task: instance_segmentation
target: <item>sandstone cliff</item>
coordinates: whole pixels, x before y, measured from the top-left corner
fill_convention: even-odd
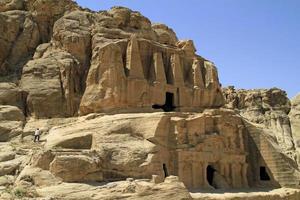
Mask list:
[[[181,111],[223,105],[223,101],[216,69],[214,64],[195,54],[195,49],[192,41],[179,41],[175,33],[165,25],[159,24],[153,24],[141,14],[122,7],[115,7],[108,11],[97,12],[89,12],[78,7],[71,1],[14,1],[2,5],[1,9],[2,29],[0,56],[1,82],[8,84],[17,83],[13,86],[5,86],[7,95],[13,95],[17,90],[21,97],[5,104],[20,105],[27,117],[32,116],[38,118],[61,117],[67,117],[96,112],[107,112],[111,110],[137,111],[151,111],[153,105],[164,106],[166,92],[172,93],[174,107]]]
[[[297,147],[300,147],[300,145],[298,141],[300,138],[300,95],[297,95],[297,96],[293,98],[291,102],[292,102],[292,108],[290,114],[289,112],[289,116],[291,120],[292,128],[295,139],[297,139],[296,144],[297,142]]]
[[[284,189],[280,187],[299,187],[300,178],[297,160],[297,146],[294,141],[298,141],[298,97],[291,104],[284,91],[277,89],[248,91],[231,88],[222,90],[219,82],[217,69],[214,63],[198,55],[192,40],[179,40],[173,30],[164,24],[155,24],[138,12],[122,7],[114,7],[107,11],[96,12],[81,8],[71,0],[1,0],[0,6],[0,199],[30,198],[35,199],[219,199],[208,193],[216,191],[249,191],[252,199],[257,198],[298,199],[300,190]],[[36,128],[40,128],[42,134],[40,143],[33,143],[33,133]],[[269,187],[278,189],[262,195],[256,192]],[[243,195],[232,194],[224,198],[244,199]]]
[[[271,135],[275,136],[277,142],[281,145],[282,149],[288,150],[292,150],[295,148],[292,133],[290,119],[288,115],[291,109],[291,102],[287,97],[286,92],[276,88],[256,90],[235,90],[234,87],[228,87],[223,90],[226,101],[226,108],[237,109],[242,116],[250,121],[254,123],[260,124],[271,130],[274,133]]]

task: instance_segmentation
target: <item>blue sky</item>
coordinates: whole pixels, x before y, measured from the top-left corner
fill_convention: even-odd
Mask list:
[[[278,87],[287,91],[290,98],[300,92],[300,0],[184,0],[112,0],[75,0],[83,7],[87,7],[93,10],[106,10],[113,6],[124,6],[139,11],[153,22],[158,22],[166,24],[176,32],[179,39],[193,39],[198,52],[198,54],[214,62],[218,68],[220,80],[223,86],[233,85],[237,88],[243,88],[247,89],[256,88],[265,88]]]

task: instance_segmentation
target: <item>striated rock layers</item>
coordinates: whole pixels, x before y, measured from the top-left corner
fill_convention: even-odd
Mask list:
[[[292,99],[291,103],[292,105],[291,110],[289,114],[293,136],[294,139],[297,152],[297,159],[299,164],[300,162],[300,95],[298,94],[297,96]]]
[[[265,188],[299,187],[300,178],[298,164],[297,144],[298,138],[298,97],[291,104],[284,92],[278,89],[245,91],[229,88],[222,90],[215,65],[197,54],[193,42],[189,40],[179,40],[172,29],[162,24],[153,24],[138,12],[122,7],[115,7],[107,11],[94,12],[80,7],[70,0],[2,0],[0,4],[0,187],[0,199],[28,198],[36,199],[210,199],[203,191],[226,191],[235,190],[258,191]],[[262,198],[275,196],[279,199],[294,199],[298,197],[299,190],[279,189]],[[36,128],[40,128],[42,134],[40,143],[33,143],[33,133]],[[242,199],[234,194],[227,198]],[[259,195],[255,192],[251,197]]]
[[[287,97],[285,92],[281,90],[276,88],[260,90],[235,90],[234,87],[228,87],[223,90],[226,101],[226,105],[225,107],[233,109],[238,109],[240,114],[245,118],[251,122],[263,125],[263,126],[271,131],[271,135],[274,136],[277,142],[281,147],[282,149],[287,151],[295,149],[292,133],[290,119],[288,115],[291,109],[291,105],[290,101]]]
[[[297,117],[298,109],[297,96],[292,102],[286,97],[286,92],[277,88],[267,89],[243,90],[237,90],[232,86],[223,89],[224,98],[226,102],[225,107],[233,109],[237,112],[246,120],[245,123],[248,128],[250,135],[254,135],[254,142],[259,136],[261,143],[267,138],[271,145],[266,145],[272,148],[267,150],[262,146],[260,149],[261,153],[265,151],[269,156],[262,156],[267,164],[269,162],[275,164],[280,171],[285,171],[285,164],[289,163],[299,169],[300,159],[300,155],[297,144],[299,139],[298,138],[299,133]],[[279,157],[273,155],[273,151],[280,152],[281,156]],[[272,162],[271,156],[276,159]],[[280,174],[274,176],[280,177]],[[278,160],[283,158],[283,161]]]
[[[213,63],[195,54],[195,48],[192,41],[179,41],[173,31],[165,25],[157,24],[151,25],[150,21],[139,13],[125,8],[115,7],[108,11],[98,12],[88,12],[78,7],[71,1],[26,1],[19,5],[14,1],[16,8],[7,4],[2,5],[0,18],[3,24],[1,34],[0,65],[2,81],[18,81],[18,89],[23,92],[24,110],[28,116],[39,118],[75,116],[79,113],[83,115],[94,112],[122,111],[152,111],[152,107],[166,109],[175,108],[179,111],[188,110],[197,110],[208,107],[219,107],[223,105],[223,100],[218,79],[216,68]]]
[[[294,136],[294,137],[296,140],[297,147],[299,147],[300,149],[300,140],[299,142],[300,136],[300,95],[297,95],[297,96],[293,98],[291,102],[292,102],[292,106],[291,111],[289,114],[289,116],[291,120],[292,129]]]

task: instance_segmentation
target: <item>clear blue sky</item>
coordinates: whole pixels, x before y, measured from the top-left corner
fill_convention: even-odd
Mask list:
[[[106,10],[113,6],[124,6],[139,11],[153,22],[158,22],[166,24],[176,32],[179,39],[193,39],[196,47],[198,54],[214,62],[218,68],[220,80],[223,86],[234,85],[238,88],[243,88],[247,89],[256,88],[265,88],[278,87],[287,91],[289,97],[295,96],[300,90],[300,0],[184,0],[84,0],[77,0],[78,4],[83,7],[87,7],[93,10]]]

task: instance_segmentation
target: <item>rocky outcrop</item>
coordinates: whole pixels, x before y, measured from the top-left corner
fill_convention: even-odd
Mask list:
[[[70,1],[47,1],[43,3],[39,1],[27,1],[20,6],[15,0],[2,6],[3,24],[8,26],[3,32],[1,49],[0,66],[6,81],[16,81],[21,77],[19,88],[23,95],[22,101],[26,115],[39,118],[67,117],[88,114],[94,112],[113,112],[122,110],[125,112],[156,111],[152,108],[158,109],[183,111],[188,110],[199,110],[209,107],[219,107],[224,104],[218,79],[217,71],[214,64],[195,54],[195,49],[192,41],[178,41],[175,33],[165,25],[159,24],[151,25],[150,21],[139,13],[122,7],[115,7],[110,10],[97,13],[89,12],[78,7]],[[15,30],[4,31],[9,28]],[[8,10],[9,9],[22,9],[20,10]],[[16,24],[13,20],[19,20]]]
[[[291,102],[292,103],[291,112],[290,111],[289,115],[291,122],[292,127],[293,135],[295,139],[295,142],[298,148],[300,148],[300,95],[298,95],[292,99]]]
[[[20,109],[16,107],[12,106],[1,106],[0,104],[0,142],[4,142],[16,136],[21,134],[22,132],[23,127],[25,118],[24,115]]]
[[[44,53],[43,57],[30,61],[24,66],[20,86],[28,94],[26,101],[28,115],[38,118],[61,117],[72,116],[76,113],[80,99],[80,88],[78,74],[79,66],[73,56],[66,52],[60,51],[51,51],[51,53]]]
[[[22,67],[30,57],[39,43],[40,35],[37,23],[33,19],[31,15],[27,12],[22,10],[11,10],[13,11],[1,12],[0,15],[1,32],[0,43],[1,41],[0,50],[0,68],[1,76],[6,75],[17,76],[21,73]]]
[[[273,187],[299,187],[300,178],[293,136],[297,137],[298,111],[298,97],[293,101],[292,107],[284,91],[275,88],[268,90],[236,90],[230,87],[222,91],[217,69],[214,63],[196,54],[196,49],[192,40],[179,40],[172,29],[162,24],[154,24],[140,13],[123,7],[114,7],[107,11],[95,12],[78,7],[73,0],[1,0],[0,5],[0,188],[0,199],[14,199],[18,198],[47,199],[193,199],[188,191],[199,191],[204,189],[208,191],[238,189]],[[36,128],[40,129],[41,137],[39,142],[33,142],[33,135]],[[299,193],[295,192],[291,195],[282,195],[288,198],[296,197]]]
[[[291,111],[289,114],[290,119],[291,123],[291,126],[295,143],[297,154],[297,160],[300,165],[300,95],[298,95],[291,100],[292,104]]]
[[[283,188],[279,188],[281,189],[273,189],[266,191],[259,191],[252,190],[254,191],[241,192],[235,193],[237,192],[227,193],[227,191],[224,195],[224,193],[213,194],[209,193],[197,193],[191,194],[192,198],[196,200],[219,200],[228,199],[233,200],[231,199],[238,200],[245,200],[243,199],[252,200],[265,200],[269,199],[284,200],[296,200],[300,198],[300,194],[299,190],[293,189]]]
[[[31,0],[24,1],[20,0],[6,0],[0,4],[0,23],[2,25],[0,44],[0,71],[1,77],[4,75],[8,76],[9,80],[14,80],[15,76],[19,76],[23,66],[32,56],[37,46],[42,43],[49,41],[52,35],[52,31],[54,23],[57,20],[67,11],[79,8],[73,2],[68,0],[61,1],[55,0],[56,1],[48,0],[47,1],[39,0],[35,1]]]
[[[22,160],[22,158],[21,157],[16,155],[15,150],[11,145],[4,143],[0,143],[0,148],[1,146],[0,153],[0,177],[6,175],[15,175],[16,172],[19,168],[21,164]]]
[[[60,179],[49,172],[50,171],[43,170],[40,168],[36,168],[28,166],[26,166],[19,175],[16,181],[16,185],[21,185],[32,186],[34,185],[39,187],[43,187],[47,186],[56,185],[62,182],[61,179]]]
[[[52,150],[54,157],[49,160],[50,171],[67,181],[87,180],[91,181],[95,178],[106,180],[118,180],[128,177],[150,179],[154,173],[162,180],[169,174],[176,175],[189,188],[210,188],[212,184],[207,179],[207,168],[211,168],[216,171],[215,187],[231,187],[235,188],[248,187],[247,173],[251,173],[250,163],[246,163],[248,150],[247,137],[247,131],[244,126],[242,120],[231,111],[225,110],[221,111],[213,110],[200,114],[191,115],[185,114],[166,114],[162,113],[144,114],[122,114],[110,116],[101,116],[93,119],[71,123],[51,129],[46,142],[45,147]],[[90,147],[79,145],[85,135],[90,135],[90,139],[85,144],[91,143]],[[83,172],[79,172],[82,167],[87,169]],[[260,176],[255,173],[251,176]],[[71,179],[65,177],[73,177]]]
[[[271,130],[271,134],[275,137],[277,142],[284,150],[288,151],[292,151],[295,149],[289,117],[288,117],[291,107],[290,101],[287,97],[285,92],[277,88],[257,90],[235,90],[234,87],[229,87],[222,90],[226,101],[225,107],[238,110],[240,114],[248,120],[255,123],[263,125],[267,129]]]
[[[181,182],[179,182],[177,177],[169,177],[162,183],[156,184],[142,180],[138,180],[130,179],[126,181],[120,181],[112,183],[105,184],[101,186],[93,186],[88,184],[76,183],[78,184],[70,183],[65,183],[60,185],[43,188],[37,190],[38,195],[45,197],[51,197],[61,199],[65,199],[69,198],[74,199],[89,199],[93,200],[102,199],[114,199],[121,198],[134,200],[135,199],[144,199],[148,200],[153,199],[165,199],[188,200],[192,199],[189,193]]]
[[[0,105],[7,105],[16,106],[23,110],[25,110],[24,101],[26,96],[25,95],[18,87],[17,85],[13,83],[3,82],[1,83],[0,84]]]

